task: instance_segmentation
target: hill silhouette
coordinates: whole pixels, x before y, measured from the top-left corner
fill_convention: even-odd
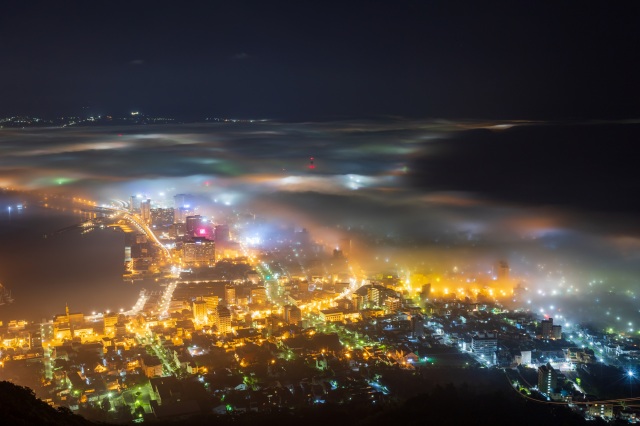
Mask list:
[[[95,424],[79,416],[74,414],[68,408],[54,408],[36,397],[34,392],[28,388],[16,385],[12,383],[4,381],[0,381],[0,424],[14,426],[51,425],[80,426],[89,426]]]
[[[239,426],[261,424],[278,424],[282,426],[298,426],[302,424],[309,426],[333,424],[359,424],[363,426],[386,426],[390,424],[401,424],[407,426],[426,424],[445,425],[471,424],[476,425],[509,426],[514,424],[537,426],[547,424],[570,426],[586,425],[586,421],[581,416],[562,406],[550,406],[525,401],[511,393],[507,394],[500,392],[477,393],[465,385],[456,387],[450,384],[443,387],[438,385],[430,392],[417,395],[402,402],[388,402],[384,407],[364,401],[341,404],[327,404],[290,410],[279,410],[221,415],[198,415],[185,419],[170,421],[149,420],[149,424],[171,426],[214,424],[225,426]],[[107,423],[93,423],[65,408],[55,409],[37,398],[31,389],[6,382],[0,382],[0,424],[13,426],[40,425],[94,426]],[[606,424],[599,418],[594,424]]]

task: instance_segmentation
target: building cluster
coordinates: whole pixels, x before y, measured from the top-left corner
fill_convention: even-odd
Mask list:
[[[142,294],[139,304],[130,311],[87,315],[66,310],[41,324],[14,321],[0,328],[2,337],[1,362],[18,371],[20,365],[42,366],[33,385],[41,397],[54,405],[66,405],[79,412],[97,408],[113,416],[176,418],[198,412],[204,407],[215,412],[271,410],[316,403],[358,401],[376,403],[385,401],[390,391],[386,384],[397,373],[417,374],[442,366],[464,368],[503,367],[510,370],[526,366],[538,368],[537,386],[526,390],[561,402],[576,397],[576,391],[567,388],[562,369],[591,365],[597,360],[592,349],[575,347],[552,318],[539,319],[528,310],[507,310],[489,297],[490,289],[470,296],[465,292],[434,291],[428,277],[415,274],[410,280],[390,272],[371,274],[364,280],[355,277],[348,260],[353,248],[347,238],[330,251],[312,240],[307,230],[289,230],[269,240],[269,248],[239,247],[227,224],[216,224],[198,214],[193,197],[182,193],[174,197],[174,208],[158,208],[148,199],[133,197],[129,200],[129,220],[125,240],[125,263],[129,277],[157,277],[157,287]],[[631,343],[583,331],[586,338],[599,343],[603,353],[631,357],[638,356]],[[509,266],[500,261],[491,273],[501,285],[509,282]],[[589,409],[602,418],[610,415],[609,406],[595,405]],[[166,276],[166,268],[177,266],[179,273]]]
[[[216,224],[197,213],[196,200],[191,194],[179,194],[174,197],[174,207],[161,207],[153,204],[151,199],[138,196],[130,196],[128,208],[134,219],[140,221],[142,226],[124,227],[126,237],[125,244],[125,280],[132,280],[166,276],[170,271],[171,266],[177,265],[183,269],[211,267],[219,260],[239,257],[241,250],[239,244],[231,238],[228,224]],[[166,247],[170,247],[170,259],[166,259],[166,253],[157,247],[156,237]],[[153,231],[154,237],[150,236],[143,226]]]

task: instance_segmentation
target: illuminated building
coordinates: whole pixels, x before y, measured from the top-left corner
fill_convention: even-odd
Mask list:
[[[498,348],[498,337],[496,333],[477,333],[472,337],[471,348],[472,352],[480,357],[487,362],[494,364],[495,362],[495,354]]]
[[[521,350],[518,355],[515,356],[515,361],[517,365],[526,365],[524,366],[531,364],[531,351],[527,351]]]
[[[372,306],[380,306],[381,304],[381,293],[379,289],[374,286],[368,286],[367,291],[367,297],[368,303]]]
[[[151,209],[150,213],[152,226],[161,227],[170,225],[174,223],[174,208],[157,208],[155,209]]]
[[[182,251],[182,260],[184,264],[189,265],[198,264],[201,266],[213,266],[215,263],[215,242],[202,238],[194,238],[193,241],[184,243]]]
[[[84,326],[84,313],[70,313],[68,305],[65,308],[65,314],[56,315],[53,321],[55,339],[60,339],[71,338],[73,335],[73,330]]]
[[[216,242],[216,255],[218,260],[223,259],[229,259],[236,258],[242,256],[242,249],[239,243],[231,241],[222,241],[221,243]],[[220,250],[217,248],[220,247]]]
[[[52,322],[42,323],[40,329],[41,337],[43,341],[48,341],[54,338],[53,324]]]
[[[374,284],[376,285],[364,285],[357,289],[354,293],[364,298],[364,303],[366,307],[381,307],[386,297],[397,297],[396,292],[392,290],[386,288],[380,285]]]
[[[223,306],[218,306],[217,309],[216,322],[216,326],[219,333],[225,334],[231,331],[231,314],[230,310]]]
[[[143,371],[146,377],[157,377],[163,375],[163,366],[162,362],[159,358],[155,356],[146,355],[141,357],[141,361],[140,363]]]
[[[321,310],[319,315],[321,320],[325,322],[344,322],[344,312],[340,309],[329,309],[327,310]]]
[[[150,198],[140,202],[140,204],[141,218],[145,224],[150,224],[151,222],[151,202]]]
[[[104,313],[103,315],[104,331],[105,334],[111,334],[115,332],[115,326],[118,321],[118,314],[113,312],[111,313]]]
[[[385,309],[389,312],[393,312],[397,311],[401,309],[401,302],[399,298],[391,297],[387,297],[384,302]]]
[[[193,215],[185,217],[186,231],[186,235],[190,237],[205,237],[197,233],[198,229],[205,219],[205,218],[200,215]]]
[[[605,418],[614,418],[613,404],[606,404],[596,403],[588,407],[590,416]]]
[[[258,284],[260,281],[260,275],[255,271],[250,271],[248,272],[247,273],[247,281],[251,281],[252,284]]]
[[[147,273],[153,261],[153,249],[151,244],[145,234],[125,233],[125,266],[126,270],[132,273]]]
[[[138,197],[134,195],[131,195],[129,199],[129,211],[132,212],[136,212],[139,208],[139,204]]]
[[[538,367],[538,388],[540,392],[547,394],[553,393],[557,385],[557,371],[549,364]]]
[[[218,296],[205,296],[201,299],[203,299],[206,305],[207,312],[215,313],[217,307],[219,303],[219,299]]]
[[[251,303],[258,304],[265,304],[267,300],[267,296],[266,289],[265,287],[257,287],[251,289]]]
[[[202,324],[207,322],[207,302],[201,298],[199,298],[193,302],[192,307],[194,319],[196,323]]]
[[[553,338],[553,318],[548,318],[550,319],[542,320],[541,323],[541,337],[544,339],[549,339]]]
[[[365,297],[359,294],[355,293],[353,294],[352,295],[352,302],[355,310],[361,310],[365,308]]]
[[[120,319],[115,325],[115,337],[125,337],[128,333],[126,326],[126,322],[121,318]]]
[[[297,306],[291,305],[285,305],[284,308],[284,320],[289,324],[295,325],[299,324],[302,318],[301,311]]]
[[[226,285],[228,286],[225,286],[225,302],[227,306],[233,305],[236,304],[236,288],[230,285]]]

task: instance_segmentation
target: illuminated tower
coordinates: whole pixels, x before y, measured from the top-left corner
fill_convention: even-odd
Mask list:
[[[228,286],[225,286],[225,302],[227,306],[234,305],[236,302],[236,288],[230,285],[226,285]]]
[[[293,305],[286,305],[284,308],[284,318],[286,323],[296,325],[300,323],[302,318],[301,311],[297,306]]]
[[[129,197],[129,211],[133,213],[134,211],[135,213],[138,202],[137,204],[137,197],[134,195],[133,195]]]
[[[217,312],[216,325],[219,333],[225,334],[231,331],[231,313],[229,309],[223,306],[217,306]]]
[[[251,303],[256,304],[262,305],[266,303],[267,299],[266,287],[260,286],[260,287],[256,287],[251,289]]]
[[[73,327],[71,321],[71,316],[70,311],[68,305],[68,303],[65,304],[65,309],[66,321],[69,327],[70,334],[73,339]]]
[[[144,200],[146,201],[141,201],[140,206],[141,213],[141,217],[144,223],[146,224],[150,224],[151,220],[151,200],[149,199]]]
[[[103,313],[103,317],[104,329],[105,334],[112,334],[115,332],[115,328],[116,324],[118,321],[118,314],[114,312],[110,313]]]
[[[549,319],[541,321],[541,335],[543,339],[549,339],[553,337],[553,318],[549,318]]]
[[[205,301],[206,305],[207,312],[210,313],[215,314],[217,307],[219,303],[219,299],[218,296],[204,296],[203,299]]]
[[[549,394],[553,392],[557,386],[557,371],[549,364],[538,367],[538,388],[542,393]]]
[[[182,251],[182,260],[185,265],[206,266],[211,266],[215,264],[215,242],[203,238],[195,238],[190,242],[184,243]]]
[[[201,298],[197,298],[193,303],[192,307],[193,311],[194,321],[199,324],[203,324],[207,322],[207,305],[206,301]]]

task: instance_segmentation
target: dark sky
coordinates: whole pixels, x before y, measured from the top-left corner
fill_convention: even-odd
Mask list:
[[[81,106],[91,107],[84,112],[120,114],[137,109],[150,114],[244,117],[286,119],[311,119],[391,115],[417,117],[534,119],[599,118],[626,118],[638,116],[640,61],[639,3],[635,2],[487,2],[411,1],[315,1],[293,2],[255,1],[198,2],[98,1],[85,2],[19,1],[3,2],[0,17],[0,115],[25,114],[51,115],[81,111]]]

